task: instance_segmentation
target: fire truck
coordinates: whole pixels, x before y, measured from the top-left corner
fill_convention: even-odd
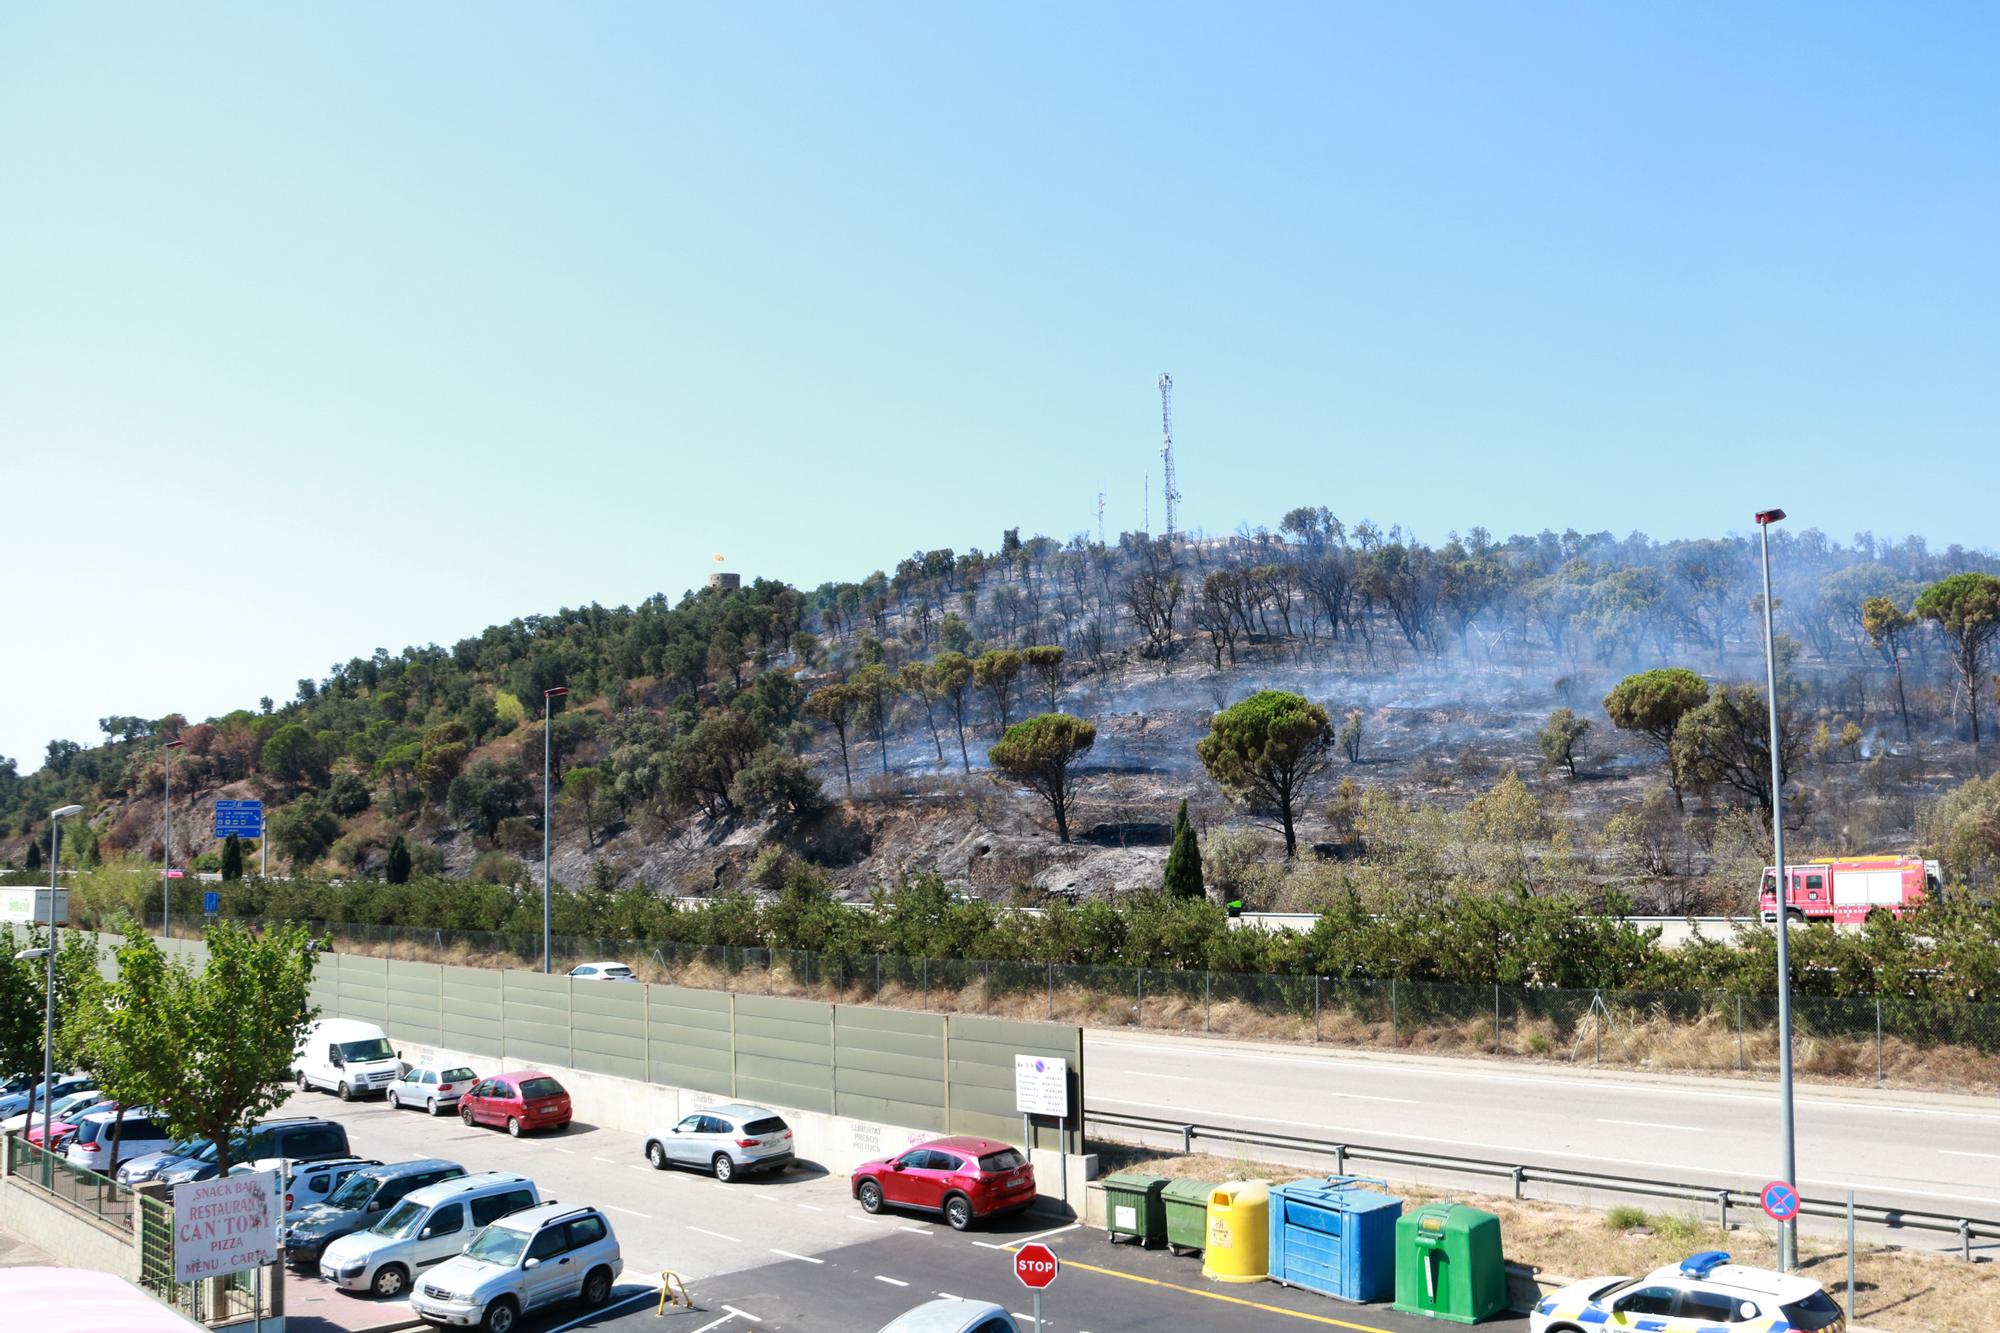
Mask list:
[[[1873,857],[1817,860],[1787,867],[1786,916],[1794,922],[1823,922],[1857,925],[1879,911],[1898,916],[1942,890],[1939,862],[1906,857]],[[1766,867],[1763,873],[1759,907],[1764,922],[1776,922],[1776,867]]]

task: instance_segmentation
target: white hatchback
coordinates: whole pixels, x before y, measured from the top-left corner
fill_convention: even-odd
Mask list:
[[[390,1108],[419,1107],[434,1116],[457,1106],[459,1099],[479,1080],[477,1075],[470,1067],[452,1066],[409,1065],[405,1067],[401,1077],[389,1086],[386,1096]]]

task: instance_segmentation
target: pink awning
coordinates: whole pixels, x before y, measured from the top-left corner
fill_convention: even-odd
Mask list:
[[[6,1310],[8,1323],[46,1333],[185,1333],[199,1327],[136,1286],[114,1275],[83,1269],[29,1266],[0,1269],[0,1307]]]

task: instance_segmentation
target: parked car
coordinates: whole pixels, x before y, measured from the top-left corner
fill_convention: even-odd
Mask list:
[[[623,1266],[618,1243],[608,1220],[595,1208],[549,1204],[499,1218],[475,1235],[463,1254],[438,1265],[417,1285],[410,1302],[412,1311],[430,1324],[480,1328],[483,1333],[511,1333],[523,1312],[577,1298],[590,1308],[604,1305]]]
[[[64,1150],[65,1161],[108,1175],[123,1160],[146,1155],[172,1147],[175,1141],[165,1124],[142,1107],[127,1111],[99,1111],[82,1118]]]
[[[656,1170],[672,1165],[694,1166],[711,1171],[718,1180],[727,1182],[740,1172],[783,1171],[795,1161],[793,1132],[776,1112],[750,1105],[731,1104],[706,1108],[688,1116],[669,1129],[649,1136],[642,1151]]]
[[[215,1148],[211,1141],[199,1137],[183,1140],[162,1151],[131,1158],[117,1168],[113,1176],[117,1183],[130,1186],[153,1181],[165,1170],[177,1164],[206,1154],[212,1157]]]
[[[445,1181],[412,1192],[369,1229],[344,1236],[327,1246],[320,1259],[320,1277],[348,1291],[366,1291],[385,1299],[407,1295],[414,1275],[463,1252],[475,1231],[500,1218],[543,1202],[533,1180],[511,1173],[485,1172]]]
[[[441,1181],[465,1176],[464,1168],[456,1163],[437,1159],[418,1160],[363,1168],[353,1173],[322,1203],[309,1205],[287,1213],[280,1235],[287,1262],[307,1272],[317,1272],[323,1249],[335,1240],[370,1226],[410,1193]]]
[[[483,1079],[464,1094],[459,1103],[460,1118],[467,1126],[482,1124],[505,1127],[512,1136],[539,1129],[563,1129],[570,1123],[572,1112],[571,1097],[556,1079],[541,1071],[529,1069]]]
[[[378,1159],[347,1158],[303,1163],[291,1163],[279,1169],[284,1191],[283,1209],[286,1213],[327,1200],[356,1170],[383,1165]],[[238,1163],[230,1168],[230,1175],[245,1175],[272,1168],[260,1166],[254,1163]]]
[[[277,1170],[288,1173],[304,1162],[352,1157],[345,1127],[334,1121],[310,1117],[297,1117],[261,1122],[249,1132],[232,1140],[231,1152],[232,1164],[241,1163],[255,1170]],[[165,1166],[154,1177],[171,1188],[190,1181],[213,1179],[217,1173],[212,1147],[185,1160]]]
[[[1018,1151],[1003,1143],[978,1137],[948,1137],[924,1143],[893,1157],[865,1163],[852,1172],[851,1191],[868,1213],[891,1207],[940,1213],[955,1230],[965,1230],[977,1220],[1027,1207],[1037,1197],[1033,1168]]]
[[[634,982],[638,980],[630,966],[614,961],[604,961],[580,964],[570,969],[567,975],[576,980],[592,980]]]
[[[403,1065],[381,1028],[355,1019],[317,1019],[311,1024],[295,1057],[294,1078],[300,1092],[316,1087],[336,1092],[342,1101],[383,1092],[401,1076]]]
[[[878,1333],[1020,1333],[1019,1326],[1004,1307],[988,1302],[973,1301],[957,1297],[945,1297],[926,1302],[897,1317],[881,1329]]]
[[[1728,1252],[1704,1251],[1640,1277],[1596,1277],[1561,1288],[1540,1300],[1528,1316],[1530,1333],[1579,1333],[1588,1328],[1633,1328],[1671,1333],[1690,1333],[1722,1326],[1840,1333],[1847,1321],[1839,1305],[1812,1278],[1730,1263]]]
[[[98,1090],[87,1089],[57,1098],[52,1107],[53,1121],[47,1128],[53,1136],[55,1146],[60,1147],[65,1137],[74,1131],[77,1119],[95,1110],[116,1108],[116,1103],[106,1101]],[[29,1142],[39,1144],[44,1140],[44,1117],[38,1113],[28,1117],[25,1112],[20,1124],[8,1123],[0,1126],[0,1132],[10,1129],[18,1130]]]
[[[0,1123],[32,1110],[39,1114],[44,1100],[43,1089],[38,1078],[34,1086],[0,1098]],[[87,1076],[74,1074],[57,1074],[51,1093],[57,1100],[68,1093],[89,1089],[95,1080]]]
[[[388,1087],[387,1102],[393,1109],[408,1106],[422,1107],[428,1114],[437,1115],[442,1109],[456,1106],[464,1093],[478,1081],[474,1070],[464,1066],[406,1065],[400,1078]]]

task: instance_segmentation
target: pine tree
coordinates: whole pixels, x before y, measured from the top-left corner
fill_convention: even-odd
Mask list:
[[[224,881],[235,881],[242,879],[243,869],[243,852],[239,835],[229,834],[225,841],[221,856],[220,873]]]
[[[25,857],[25,868],[29,871],[37,871],[43,866],[43,859],[39,841],[30,838]]]
[[[1206,896],[1200,853],[1195,834],[1189,819],[1187,801],[1182,799],[1176,818],[1171,848],[1165,866],[1163,885],[1166,892],[1173,897],[1202,898]]]
[[[412,857],[404,838],[399,834],[393,841],[388,853],[385,874],[387,881],[392,884],[403,884],[408,882],[412,869]]]

